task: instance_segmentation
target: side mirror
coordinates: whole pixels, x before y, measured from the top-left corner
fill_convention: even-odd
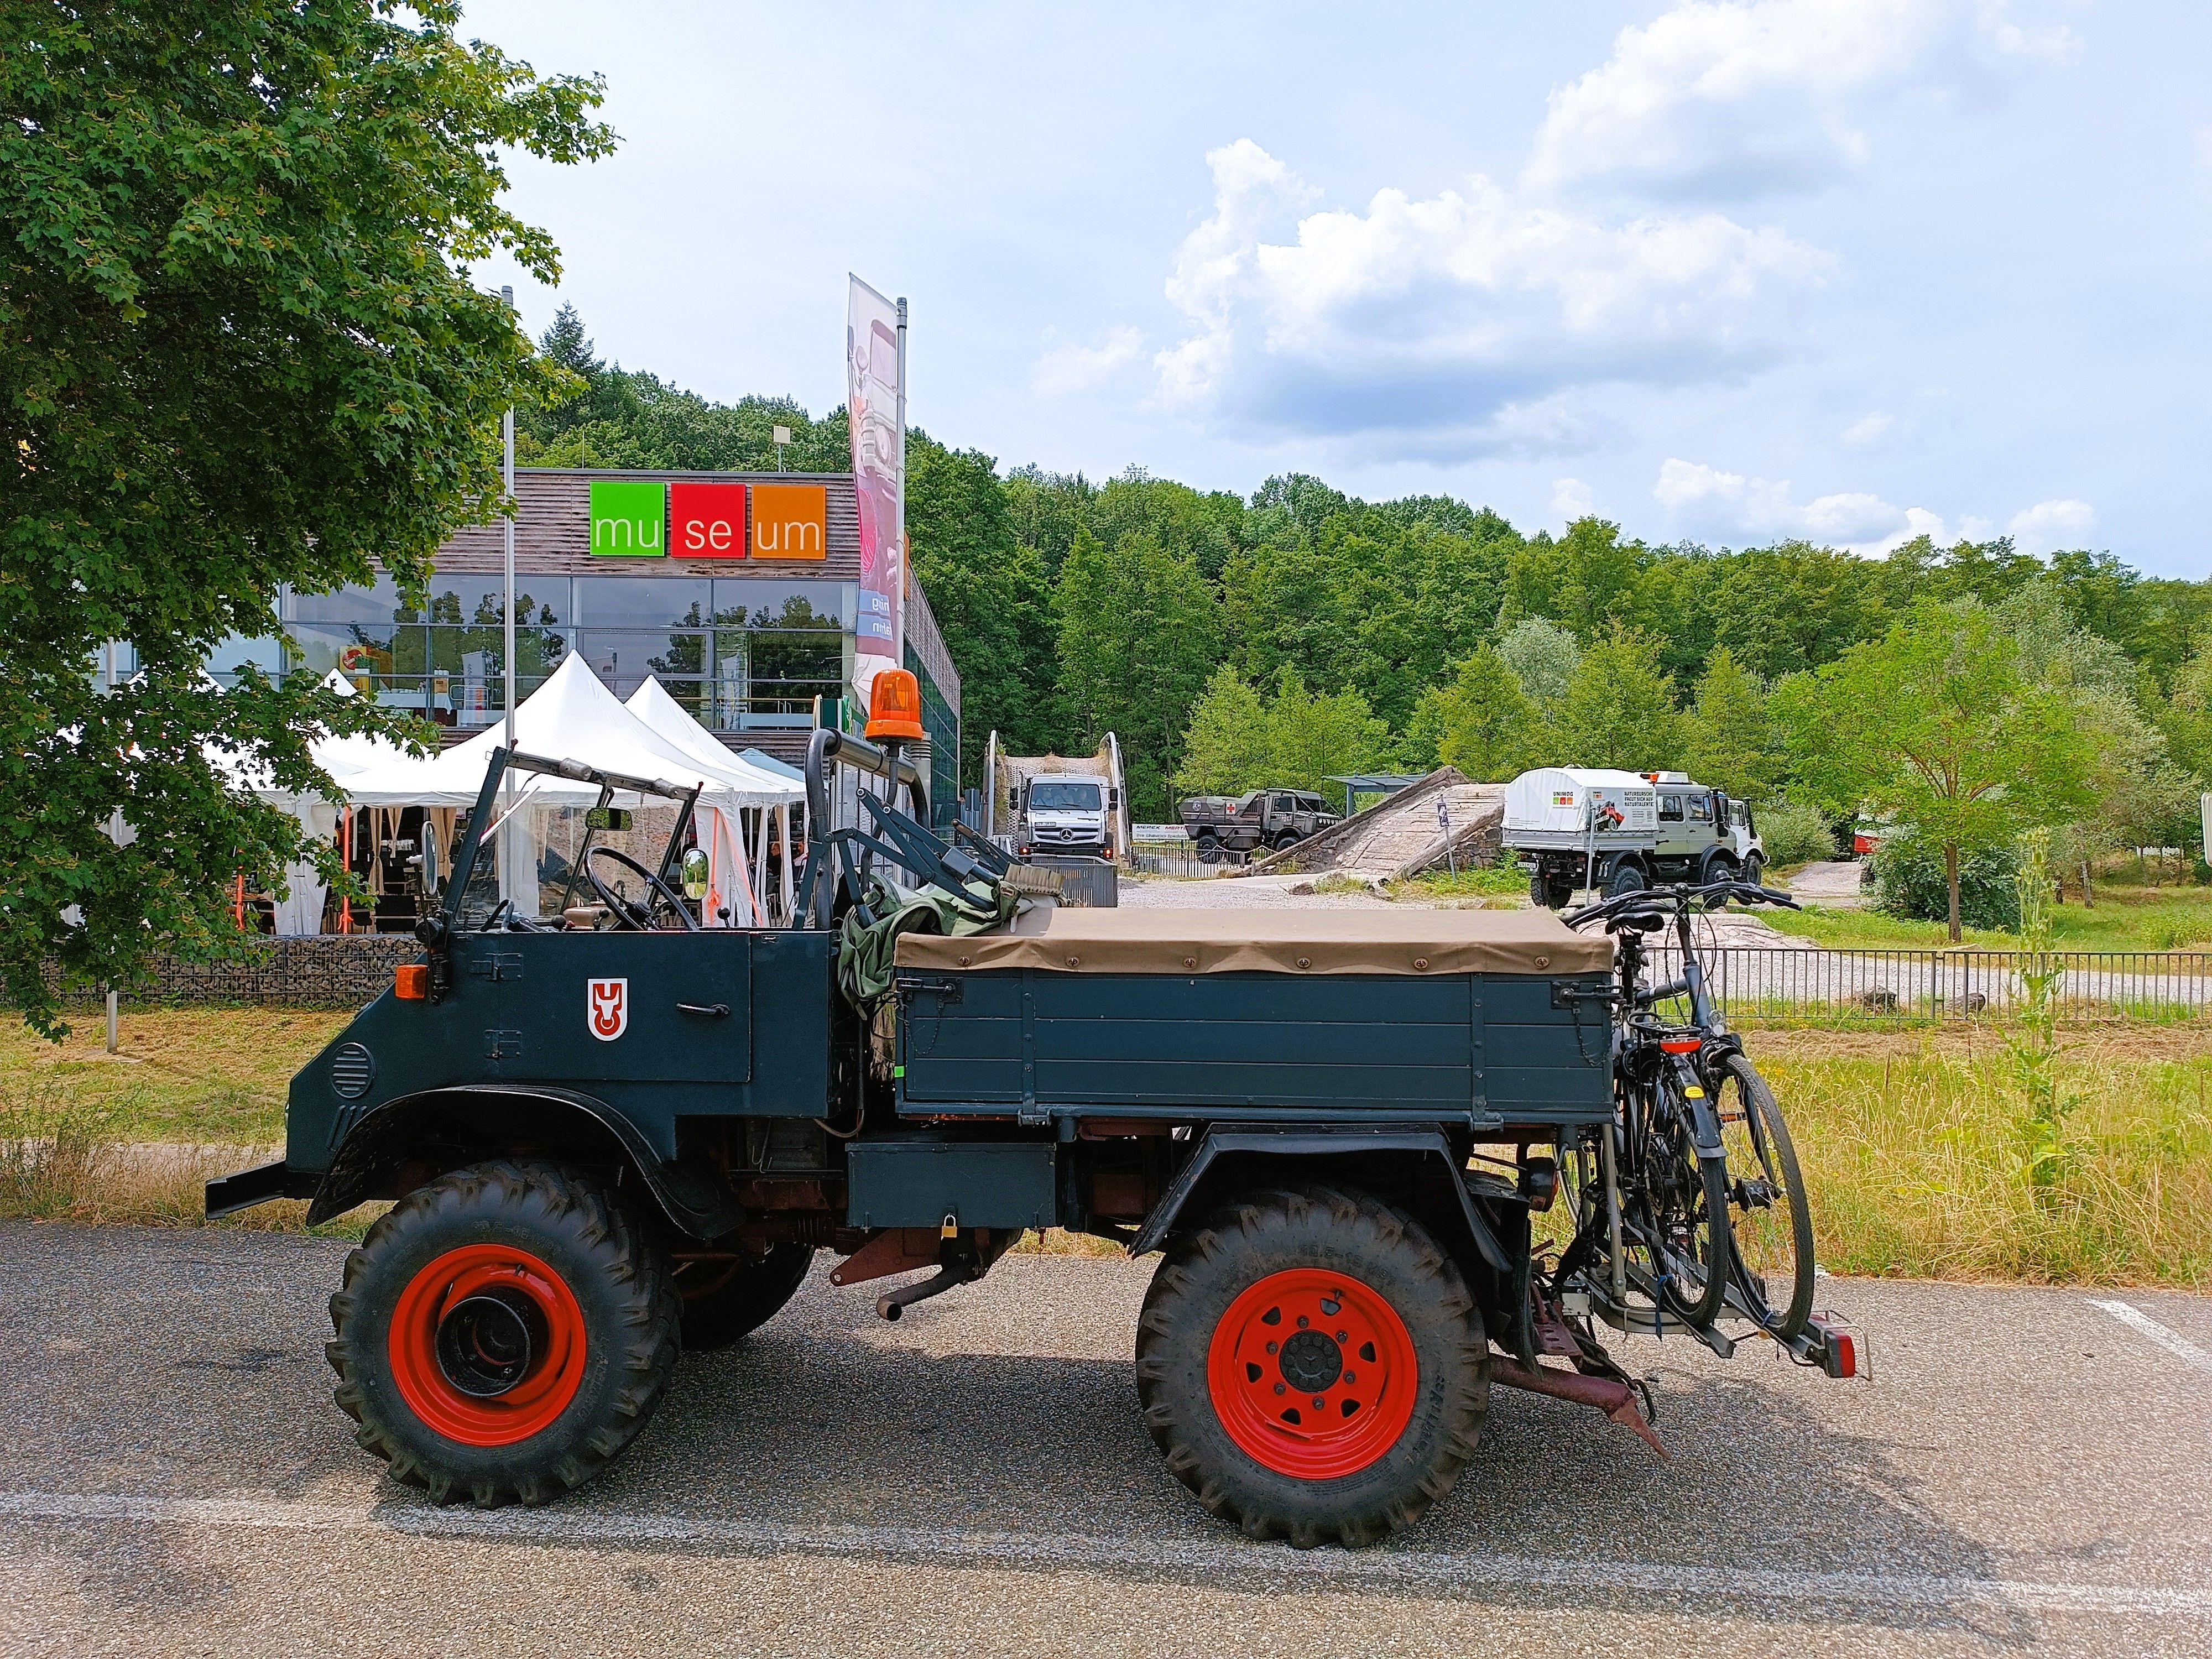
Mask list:
[[[709,884],[709,862],[705,850],[695,846],[686,850],[682,858],[682,883],[685,896],[695,901],[703,901],[708,895]]]
[[[440,865],[440,850],[435,829],[427,822],[421,830],[417,851],[407,860],[416,872],[421,893],[425,899],[434,902],[440,897],[442,888],[442,878]]]

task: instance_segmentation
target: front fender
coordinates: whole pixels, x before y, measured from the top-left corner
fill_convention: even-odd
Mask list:
[[[310,1225],[329,1218],[375,1196],[408,1164],[428,1163],[447,1169],[488,1156],[567,1154],[614,1162],[634,1171],[676,1226],[696,1238],[711,1239],[732,1231],[742,1220],[743,1209],[710,1175],[680,1163],[665,1162],[628,1117],[592,1096],[572,1090],[539,1086],[482,1085],[421,1091],[382,1103],[350,1129],[317,1183],[307,1217]]]

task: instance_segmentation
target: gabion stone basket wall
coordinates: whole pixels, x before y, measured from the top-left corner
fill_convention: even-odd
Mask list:
[[[151,983],[131,993],[132,1002],[172,1005],[259,1005],[325,1007],[359,1007],[391,986],[397,966],[420,958],[422,947],[410,936],[359,934],[264,939],[243,960],[212,963],[187,962],[171,957],[158,958]],[[78,991],[67,1000],[76,1004],[99,1000],[97,993]]]

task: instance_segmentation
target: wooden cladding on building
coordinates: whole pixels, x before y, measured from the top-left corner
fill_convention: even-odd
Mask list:
[[[662,558],[669,574],[730,574],[733,556],[744,564],[803,568],[811,578],[858,581],[860,574],[857,505],[851,475],[603,471],[562,469],[517,469],[517,568],[550,574],[583,574],[608,568],[610,553],[627,559]],[[438,551],[436,568],[448,573],[496,573],[503,564],[502,525],[495,520],[458,532]],[[605,526],[594,526],[593,485],[652,485],[609,514]],[[744,535],[741,553],[714,544],[717,525],[729,526],[725,540]],[[744,492],[743,512],[732,514],[734,492],[715,490],[714,486],[736,486]],[[663,497],[658,516],[647,495]],[[770,545],[753,544],[765,528]]]

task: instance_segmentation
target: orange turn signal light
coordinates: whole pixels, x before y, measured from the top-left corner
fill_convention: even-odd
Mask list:
[[[864,736],[871,741],[888,739],[920,740],[927,736],[921,720],[921,707],[917,678],[912,672],[902,669],[884,669],[877,673],[871,684],[869,716]]]
[[[401,964],[395,969],[394,994],[398,1000],[427,1000],[429,981],[429,969],[428,963]]]

